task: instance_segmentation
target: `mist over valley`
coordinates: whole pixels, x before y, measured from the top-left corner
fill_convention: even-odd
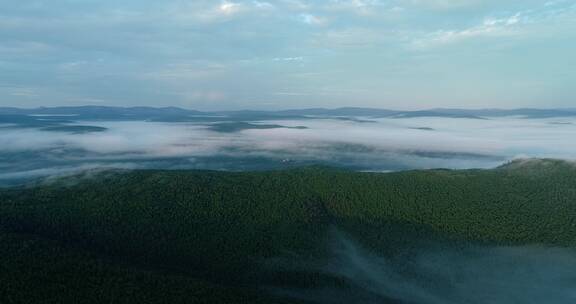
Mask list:
[[[360,108],[293,110],[273,112],[255,111],[221,112],[202,112],[173,108],[141,108],[77,107],[29,109],[0,108],[0,144],[4,147],[0,153],[0,183],[7,184],[21,183],[32,179],[71,173],[88,169],[200,169],[238,171],[280,169],[313,165],[324,165],[366,171],[390,171],[438,168],[460,169],[477,168],[492,168],[516,158],[551,158],[574,159],[576,147],[570,139],[576,128],[576,110],[440,110],[406,112]]]

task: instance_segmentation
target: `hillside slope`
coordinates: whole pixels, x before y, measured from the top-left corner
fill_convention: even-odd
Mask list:
[[[202,171],[132,171],[98,174],[90,178],[67,178],[31,187],[0,190],[0,238],[4,245],[0,249],[0,298],[2,303],[77,303],[79,298],[84,303],[244,303],[283,303],[279,298],[271,298],[260,290],[261,282],[309,287],[324,279],[321,273],[270,272],[266,270],[266,264],[279,258],[291,261],[321,259],[327,255],[327,234],[334,229],[345,231],[371,250],[385,256],[396,256],[415,251],[424,243],[461,248],[486,244],[505,245],[538,244],[565,247],[576,247],[576,167],[566,162],[547,160],[515,161],[495,170],[439,170],[390,173],[362,173],[317,167],[283,171],[238,173]],[[345,284],[337,280],[329,284]]]

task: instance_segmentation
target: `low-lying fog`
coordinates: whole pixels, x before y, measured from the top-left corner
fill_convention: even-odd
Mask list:
[[[134,121],[80,121],[73,125],[91,126],[85,129],[18,128],[7,124],[0,126],[0,180],[4,182],[66,173],[80,169],[101,168],[188,168],[226,170],[256,170],[315,164],[342,166],[359,170],[380,171],[429,168],[490,168],[516,157],[533,157],[576,158],[576,142],[572,139],[576,131],[576,118],[547,118],[533,119],[514,117],[482,119],[464,118],[392,118],[366,119],[350,118],[319,119],[317,118],[258,122],[252,121],[235,129],[237,121],[218,129],[209,123],[169,123]]]
[[[331,236],[331,257],[328,262],[299,262],[296,270],[302,272],[322,273],[326,277],[336,279],[344,283],[336,284],[327,281],[314,289],[294,289],[266,286],[265,289],[281,297],[303,300],[308,303],[328,304],[347,303],[368,304],[386,303],[433,304],[541,304],[545,303],[566,304],[576,302],[576,258],[574,250],[533,246],[517,247],[475,247],[453,248],[443,246],[423,247],[412,253],[398,257],[384,257],[367,250],[349,236],[339,231],[334,231]]]

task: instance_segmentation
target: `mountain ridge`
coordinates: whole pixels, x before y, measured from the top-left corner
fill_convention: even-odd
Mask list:
[[[246,110],[224,111],[202,111],[177,107],[150,107],[144,106],[126,107],[104,106],[88,105],[84,106],[73,106],[28,108],[8,107],[0,107],[0,114],[15,114],[28,115],[41,114],[52,115],[65,114],[94,115],[98,114],[117,115],[146,115],[150,116],[161,115],[212,115],[223,114],[233,116],[268,115],[273,116],[354,116],[379,117],[436,117],[459,118],[495,117],[510,116],[523,116],[533,118],[568,117],[576,116],[576,109],[570,108],[533,108],[499,109],[494,108],[478,109],[436,108],[417,110],[395,110],[379,108],[361,107],[317,108],[311,108],[276,110]]]

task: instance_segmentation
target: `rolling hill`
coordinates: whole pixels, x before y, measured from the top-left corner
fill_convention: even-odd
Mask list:
[[[321,167],[312,167],[279,171],[257,172],[171,171],[118,171],[71,177],[24,187],[1,189],[0,194],[0,257],[0,303],[308,303],[268,292],[263,286],[291,286],[309,288],[326,284],[348,288],[346,279],[327,277],[319,271],[279,270],[278,260],[282,265],[312,260],[321,262],[329,254],[328,235],[335,229],[355,238],[368,250],[383,256],[399,258],[433,246],[458,250],[479,246],[505,246],[538,245],[571,248],[576,247],[576,167],[568,162],[552,160],[518,160],[493,170],[436,170],[389,173],[364,173]],[[385,303],[402,303],[393,299],[381,299]]]

